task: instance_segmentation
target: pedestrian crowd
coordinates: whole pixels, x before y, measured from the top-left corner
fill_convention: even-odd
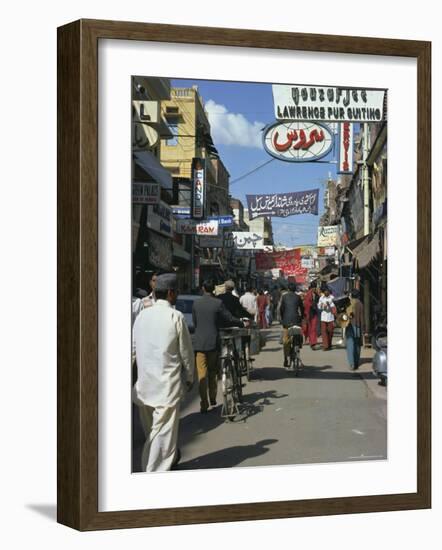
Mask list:
[[[176,273],[154,273],[149,282],[150,293],[140,287],[135,288],[132,305],[134,384],[133,389],[133,401],[138,406],[139,416],[145,438],[142,454],[142,470],[151,472],[173,469],[181,459],[177,445],[180,403],[186,392],[192,389],[196,372],[200,402],[200,414],[207,414],[217,406],[219,338],[220,330],[227,327],[244,327],[255,321],[259,329],[267,329],[275,320],[282,325],[281,341],[283,345],[284,367],[288,367],[291,342],[288,329],[294,325],[302,327],[301,346],[308,343],[312,350],[319,350],[317,337],[321,336],[322,350],[331,350],[333,334],[338,313],[335,298],[327,285],[318,286],[313,282],[306,292],[299,292],[294,282],[288,283],[287,287],[264,288],[257,290],[249,286],[239,298],[234,281],[227,281],[217,288],[212,280],[203,281],[201,297],[193,302],[192,315],[194,333],[192,338],[183,313],[174,308],[178,297],[178,286]],[[339,324],[344,331],[349,368],[355,370],[359,366],[362,335],[364,331],[364,310],[356,288],[339,314]]]

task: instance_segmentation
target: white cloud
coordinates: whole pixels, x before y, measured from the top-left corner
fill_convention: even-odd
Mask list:
[[[211,132],[215,145],[234,145],[244,147],[262,148],[262,133],[261,131],[265,124],[257,121],[251,123],[241,113],[232,113],[223,105],[218,104],[212,100],[208,100],[205,104],[205,110],[207,111],[211,128]]]

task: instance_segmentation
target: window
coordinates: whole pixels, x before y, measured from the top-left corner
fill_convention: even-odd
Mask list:
[[[172,138],[166,140],[166,145],[170,146],[174,146],[178,145],[178,117],[167,117],[167,122],[169,130],[173,136]]]

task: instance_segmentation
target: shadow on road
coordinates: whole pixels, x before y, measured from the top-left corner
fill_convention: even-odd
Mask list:
[[[253,445],[234,446],[207,454],[188,461],[180,463],[175,469],[180,470],[204,469],[215,468],[227,468],[236,466],[245,460],[265,454],[271,449],[266,447],[279,441],[276,439],[264,439]]]
[[[363,374],[365,379],[376,379],[376,377],[373,373],[369,372],[348,371],[349,372],[341,371],[328,371],[333,368],[331,365],[317,366],[312,366],[304,365],[304,368],[299,371],[298,378],[315,378],[323,380],[359,380]]]
[[[251,382],[266,381],[275,381],[287,378],[288,379],[293,378],[293,374],[282,367],[265,367],[257,368],[252,371],[251,378]]]
[[[249,394],[245,394],[243,397],[243,401],[240,406],[240,415],[238,415],[237,421],[247,421],[247,419],[263,411],[265,405],[274,405],[273,399],[279,399],[288,397],[288,394],[281,394],[274,390],[270,390],[265,392],[257,392]]]

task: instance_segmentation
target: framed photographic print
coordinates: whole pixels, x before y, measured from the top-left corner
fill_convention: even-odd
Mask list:
[[[58,29],[58,522],[80,530],[91,530],[429,508],[431,504],[431,360],[431,256],[431,116],[431,46],[429,42],[91,20],[79,20]]]

